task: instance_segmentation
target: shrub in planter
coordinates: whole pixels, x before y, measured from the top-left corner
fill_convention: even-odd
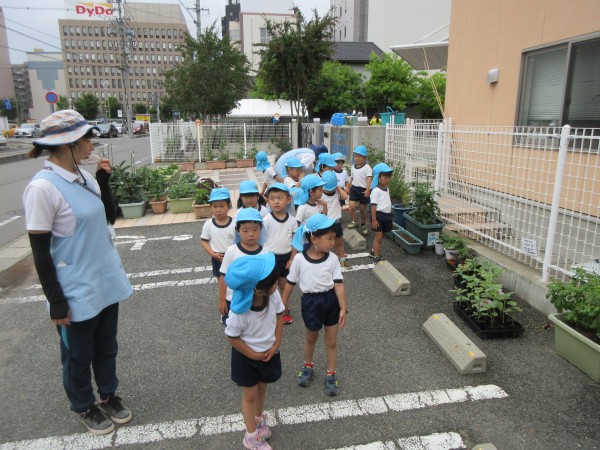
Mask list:
[[[400,164],[394,168],[388,187],[392,203],[392,208],[394,216],[394,222],[405,228],[406,224],[403,214],[412,210],[412,193],[409,185],[405,180],[405,165]]]
[[[467,247],[467,241],[464,237],[445,234],[441,234],[440,239],[444,247],[446,255],[446,262],[450,268],[454,269],[459,265],[463,264],[465,260],[474,258],[475,252]]]
[[[443,227],[443,223],[439,217],[440,211],[438,203],[436,199],[436,192],[431,184],[427,182],[418,182],[413,184],[413,191],[412,196],[414,209],[412,211],[403,213],[406,220],[406,229],[423,242],[423,248],[433,248],[435,240],[438,239]]]
[[[198,178],[195,172],[193,171],[189,171],[191,172],[185,172],[181,174],[179,179],[179,183],[186,183],[195,184]]]
[[[192,212],[193,210],[192,205],[196,189],[195,185],[190,183],[180,182],[170,186],[167,192],[171,207],[171,212],[175,214],[179,213]]]

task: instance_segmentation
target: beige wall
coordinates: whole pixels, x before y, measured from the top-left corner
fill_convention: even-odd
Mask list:
[[[260,62],[260,55],[256,54],[262,48],[254,46],[260,42],[260,28],[266,28],[266,19],[274,23],[282,23],[287,21],[294,22],[296,19],[295,15],[289,14],[252,13],[247,13],[241,12],[240,17],[241,50],[246,56],[250,64],[250,72],[253,77],[258,70]]]
[[[522,52],[526,49],[600,31],[600,0],[452,0],[445,116],[453,119],[456,125],[478,125],[511,126],[516,125]],[[499,82],[494,84],[487,84],[487,71],[493,68],[499,68]]]

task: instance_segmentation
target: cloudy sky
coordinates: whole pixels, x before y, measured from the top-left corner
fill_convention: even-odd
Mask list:
[[[11,63],[18,64],[26,61],[26,52],[31,52],[35,48],[42,48],[46,51],[60,51],[60,42],[58,24],[58,19],[66,18],[66,5],[71,5],[72,10],[78,0],[0,0],[0,5],[4,12],[10,51]],[[226,0],[201,0],[201,7],[210,10],[202,12],[201,19],[202,27],[215,21],[220,29],[220,18],[224,15]],[[327,11],[331,0],[295,0],[293,4],[298,5],[305,16],[310,16],[313,9],[317,9],[320,15],[324,15]],[[195,0],[143,0],[147,3],[171,3],[183,5],[190,8],[195,7]],[[183,11],[190,32],[194,37],[196,28],[193,20],[195,16],[194,11]],[[241,0],[242,5],[245,0]]]

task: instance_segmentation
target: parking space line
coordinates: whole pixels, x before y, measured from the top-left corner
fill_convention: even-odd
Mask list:
[[[398,439],[397,444],[392,441],[383,442],[381,441],[329,450],[439,450],[462,449],[466,447],[459,433],[451,432],[446,433],[435,433],[430,435],[420,436],[415,436]]]
[[[19,219],[22,216],[13,216],[9,218],[1,222],[0,221],[0,226],[3,226],[9,223],[10,223],[15,220]]]
[[[497,385],[481,385],[450,389],[398,394],[354,400],[347,400],[282,408],[272,411],[267,411],[270,427],[326,421],[348,417],[367,416],[393,412],[415,410],[447,404],[507,398],[508,394]],[[94,436],[90,434],[78,434],[67,436],[59,436],[30,440],[11,442],[0,445],[0,450],[35,449],[99,449],[114,446],[130,444],[138,444],[193,437],[197,435],[204,436],[243,431],[244,426],[241,414],[228,415],[133,426],[125,426],[106,436]],[[372,443],[373,447],[345,447],[351,449],[427,449],[436,450],[465,447],[458,433],[442,433],[425,436],[416,436],[398,439],[398,447],[380,446],[378,442]],[[461,445],[454,445],[459,439]]]

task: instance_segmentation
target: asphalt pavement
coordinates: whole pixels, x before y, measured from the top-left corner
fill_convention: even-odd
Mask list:
[[[373,274],[366,254],[352,251],[354,270],[343,273],[348,299],[348,323],[340,334],[338,370],[342,390],[338,397],[325,397],[323,381],[325,362],[322,340],[317,346],[315,383],[307,388],[297,387],[295,379],[302,361],[303,327],[299,311],[299,293],[296,289],[291,303],[295,321],[284,329],[282,379],[269,387],[266,408],[272,412],[273,436],[270,442],[274,449],[323,449],[468,448],[491,441],[498,449],[598,449],[600,440],[600,386],[554,352],[553,331],[545,317],[520,300],[523,312],[514,315],[527,329],[519,339],[483,340],[476,337],[452,311],[452,276],[443,259],[430,251],[411,257],[386,238],[382,253],[412,282],[412,295],[392,298]],[[133,297],[122,304],[120,321],[119,392],[133,411],[134,420],[106,437],[92,439],[69,409],[62,386],[57,333],[50,324],[30,256],[0,274],[0,376],[4,406],[0,410],[0,448],[103,448],[113,446],[158,449],[241,449],[240,389],[230,380],[230,348],[217,315],[217,286],[209,271],[210,261],[198,244],[202,222],[117,229],[119,252],[136,291]],[[487,356],[487,372],[475,375],[460,375],[420,327],[434,313],[445,313]]]

